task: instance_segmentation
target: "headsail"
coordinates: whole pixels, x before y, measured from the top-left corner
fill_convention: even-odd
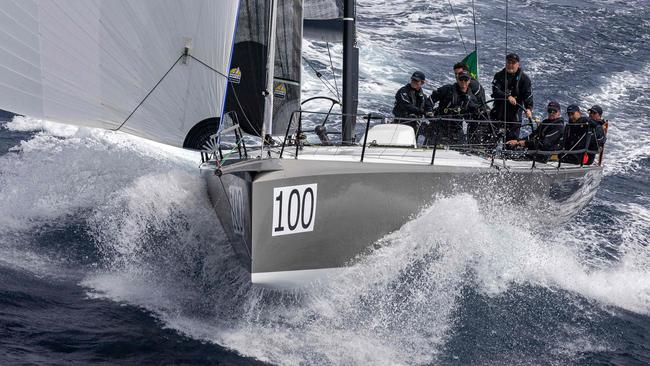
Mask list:
[[[270,2],[266,0],[241,0],[234,49],[230,71],[231,88],[229,86],[225,112],[234,111],[238,122],[245,132],[255,135],[260,135],[264,114],[264,94],[266,90],[266,68],[268,38],[270,23]],[[273,134],[280,134],[284,132],[292,112],[300,108],[300,95],[302,24],[302,0],[277,0],[277,7],[275,64],[273,90],[267,90],[274,95],[273,108]]]
[[[239,0],[184,0],[66,1],[0,0],[0,35],[3,46],[0,50],[0,108],[35,117],[79,125],[115,129],[174,146],[182,146],[189,131],[199,122],[220,117],[223,108],[237,12]],[[189,53],[183,56],[186,46]]]

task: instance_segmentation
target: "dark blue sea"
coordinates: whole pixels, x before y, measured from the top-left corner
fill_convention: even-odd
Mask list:
[[[499,207],[488,215],[470,195],[443,197],[398,231],[383,239],[381,246],[332,283],[284,293],[251,287],[229,249],[198,172],[198,156],[122,134],[18,117],[0,123],[0,365],[245,365],[266,364],[303,365],[650,365],[650,4],[646,1],[510,1],[507,51],[505,35],[505,1],[475,1],[481,82],[488,86],[508,51],[517,52],[533,82],[536,114],[542,114],[548,101],[556,98],[564,107],[575,102],[585,109],[598,103],[610,121],[603,181],[592,203],[570,222],[549,228],[532,220],[517,220],[516,208]],[[361,61],[360,110],[390,113],[395,92],[417,68],[427,74],[426,91],[452,81],[452,65],[466,55],[448,1],[422,2],[359,0],[358,9]],[[468,51],[474,48],[471,1],[451,1]],[[305,56],[332,81],[325,44],[304,42]],[[329,93],[307,66],[303,66],[304,97]],[[340,45],[333,46],[335,70],[340,72]]]

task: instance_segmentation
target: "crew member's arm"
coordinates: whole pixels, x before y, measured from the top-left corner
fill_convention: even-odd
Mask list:
[[[503,87],[504,89],[504,82],[497,77],[500,74],[496,74],[492,82],[492,92],[491,97],[494,99],[498,100],[502,100],[506,98],[506,95],[502,89]]]
[[[564,128],[563,123],[552,123],[547,125],[544,131],[544,136],[540,136],[537,148],[538,150],[549,151],[555,151],[560,145],[561,140],[563,135]],[[536,149],[532,140],[530,143],[526,142],[526,147],[530,149]],[[538,129],[539,132],[542,129]]]
[[[436,103],[438,103],[442,101],[450,92],[449,87],[446,85],[443,86],[433,90],[430,98],[431,108],[435,107]],[[441,109],[441,107],[439,104],[439,109]]]
[[[485,93],[485,89],[482,86],[478,80],[472,80],[473,92],[480,106],[483,107],[486,105]]]
[[[524,106],[526,115],[528,118],[532,118],[533,103],[533,99],[532,84],[530,78],[526,75],[522,78],[520,88],[521,100]]]

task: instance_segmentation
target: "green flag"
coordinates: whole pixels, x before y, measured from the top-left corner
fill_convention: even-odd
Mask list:
[[[478,79],[479,72],[478,71],[478,61],[477,52],[475,49],[474,51],[467,55],[461,62],[466,64],[468,66],[470,75],[475,79]]]

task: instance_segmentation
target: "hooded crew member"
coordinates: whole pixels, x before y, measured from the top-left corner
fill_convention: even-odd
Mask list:
[[[522,70],[519,63],[520,59],[517,54],[512,53],[506,56],[506,67],[497,73],[496,73],[492,82],[492,98],[495,99],[491,115],[491,119],[498,122],[503,121],[509,122],[506,128],[506,140],[518,139],[522,116],[521,104],[525,110],[526,116],[532,117],[533,101],[532,84],[530,79]]]

